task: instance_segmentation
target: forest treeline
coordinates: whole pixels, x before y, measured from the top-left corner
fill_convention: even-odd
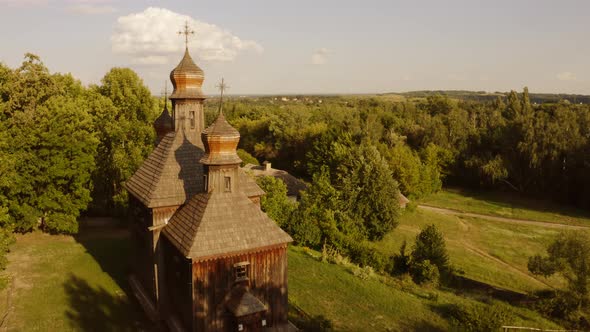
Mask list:
[[[392,101],[386,98],[318,97],[285,102],[271,98],[247,99],[234,99],[225,106],[227,116],[242,134],[241,146],[260,160],[266,160],[309,180],[322,164],[334,169],[339,145],[374,146],[387,162],[394,179],[399,182],[401,192],[417,198],[437,189],[439,180],[444,177],[445,182],[474,188],[515,191],[523,194],[588,208],[590,201],[590,105],[566,102],[531,104],[528,91],[525,87],[522,93],[513,92],[489,102],[462,101],[439,95],[400,101]]]
[[[527,195],[539,196],[588,208],[590,200],[590,107],[566,102],[532,104],[526,87],[522,93],[514,92],[487,102],[459,100],[436,94],[421,98],[393,99],[349,96],[306,97],[285,101],[275,97],[253,98],[230,98],[224,106],[227,118],[241,133],[240,147],[261,161],[268,160],[311,183],[296,212],[302,221],[297,231],[305,235],[300,241],[316,244],[326,240],[329,235],[306,222],[311,215],[324,214],[323,220],[338,220],[333,225],[348,236],[377,239],[396,225],[398,190],[411,198],[418,198],[440,189],[443,182],[478,188],[517,191]],[[153,148],[154,134],[152,123],[163,107],[162,99],[153,97],[140,78],[131,69],[115,68],[106,73],[99,84],[86,87],[69,74],[50,73],[37,56],[28,53],[21,66],[13,69],[0,64],[0,226],[11,231],[25,232],[35,228],[54,233],[73,233],[77,231],[77,219],[81,213],[122,215],[125,211],[127,196],[122,184],[138,167]],[[215,97],[207,102],[206,119],[211,122],[218,106]]]

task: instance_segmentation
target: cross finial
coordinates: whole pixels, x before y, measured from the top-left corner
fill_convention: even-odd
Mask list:
[[[165,102],[164,109],[167,110],[167,79],[165,82],[165,87],[164,92]]]
[[[185,46],[188,50],[188,39],[189,35],[194,35],[195,33],[194,31],[189,28],[188,21],[185,21],[184,30],[176,32],[179,34],[177,35],[184,35],[185,37]]]
[[[217,85],[216,86],[220,91],[220,98],[219,111],[221,115],[222,113],[222,109],[223,95],[225,90],[229,89],[229,88],[224,81],[224,78],[222,78],[220,83]]]

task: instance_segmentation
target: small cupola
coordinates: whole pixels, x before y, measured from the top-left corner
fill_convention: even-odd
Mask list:
[[[203,99],[205,98],[202,91],[202,86],[204,79],[204,73],[202,69],[198,67],[192,59],[190,55],[187,46],[184,56],[178,65],[170,72],[170,78],[173,85],[173,92],[170,97],[170,99],[189,99],[193,98],[198,99]]]
[[[168,133],[174,130],[173,120],[168,110],[167,105],[165,105],[164,109],[160,116],[155,120],[153,125],[156,132],[157,138],[156,144],[160,142],[163,137]]]
[[[205,149],[205,154],[200,161],[206,165],[236,165],[241,163],[242,161],[237,154],[237,146],[239,142],[240,136],[239,132],[227,122],[222,111],[220,111],[219,115],[213,124],[203,131],[201,136]]]

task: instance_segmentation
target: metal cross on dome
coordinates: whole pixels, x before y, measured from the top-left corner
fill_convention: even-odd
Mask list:
[[[184,35],[185,37],[185,45],[187,49],[188,47],[188,39],[189,35],[194,35],[195,33],[195,31],[194,31],[189,28],[188,21],[185,21],[184,30],[176,32],[179,34],[177,35]]]
[[[223,96],[225,90],[229,89],[229,87],[225,82],[223,77],[218,85],[215,86],[220,90],[220,101],[219,110],[220,114],[222,112],[222,108]]]

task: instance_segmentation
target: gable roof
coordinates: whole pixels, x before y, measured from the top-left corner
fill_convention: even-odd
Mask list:
[[[179,205],[183,204],[193,195],[202,190],[203,170],[198,161],[204,153],[203,148],[193,145],[186,137],[182,130],[177,132],[171,132],[165,135],[158,145],[140,167],[126,182],[124,186],[129,192],[149,208]]]
[[[182,254],[195,260],[200,260],[273,246],[284,244],[292,242],[292,238],[285,232],[241,191],[228,193],[223,192],[201,193],[193,196],[188,203],[176,212],[163,230],[164,234]]]

